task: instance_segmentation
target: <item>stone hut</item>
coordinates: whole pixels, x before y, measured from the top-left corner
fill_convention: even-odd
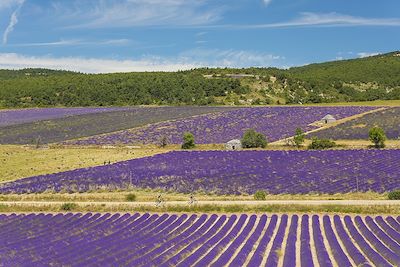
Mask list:
[[[322,123],[326,124],[336,122],[336,120],[332,115],[328,114],[322,118],[321,121]]]
[[[240,150],[242,149],[242,145],[240,140],[236,139],[229,141],[225,144],[225,149],[228,150]]]

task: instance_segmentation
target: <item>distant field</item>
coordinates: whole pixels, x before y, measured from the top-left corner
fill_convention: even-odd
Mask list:
[[[126,214],[94,213],[43,214],[0,214],[0,259],[5,266],[168,266],[329,266],[400,266],[400,248],[399,244],[400,226],[400,217],[394,215],[388,216],[364,216],[305,214],[229,214],[177,214],[161,213],[157,214],[141,213]]]
[[[246,130],[252,128],[266,135],[269,141],[275,141],[293,135],[297,127],[301,127],[305,132],[319,127],[310,125],[310,124],[320,120],[326,115],[330,114],[339,119],[362,113],[376,109],[376,107],[362,107],[351,106],[347,107],[261,107],[245,108],[213,114],[207,114],[195,117],[151,124],[143,127],[97,136],[67,142],[67,144],[82,145],[123,144],[155,144],[164,136],[168,138],[169,142],[173,144],[180,144],[182,141],[182,136],[184,132],[190,132],[194,134],[196,143],[201,144],[213,144],[224,143],[232,139],[240,139]]]
[[[3,126],[13,125],[32,122],[36,121],[53,119],[66,117],[70,116],[87,114],[94,113],[107,112],[130,109],[123,107],[109,107],[111,108],[99,107],[90,108],[85,107],[79,108],[36,108],[18,109],[0,110],[0,127]]]
[[[0,185],[0,193],[34,193],[48,191],[82,192],[101,189],[108,190],[116,190],[132,188],[145,188],[160,189],[184,193],[199,192],[222,194],[253,194],[258,190],[264,190],[271,194],[299,194],[324,193],[328,194],[371,191],[381,193],[400,188],[399,162],[400,150],[329,150],[327,151],[183,151],[178,151],[91,168],[80,169],[48,175],[27,178]]]
[[[310,136],[317,136],[322,138],[341,139],[348,139],[352,140],[359,139],[368,139],[368,133],[370,129],[375,126],[379,126],[383,128],[386,134],[389,139],[398,139],[400,136],[400,107],[394,107],[389,109],[381,111],[374,112],[361,117],[344,123],[337,126],[326,129],[312,133]]]
[[[168,150],[150,149],[87,149],[83,148],[43,149],[25,148],[20,146],[2,145],[0,148],[0,182],[7,181],[30,176],[46,174],[58,172],[99,165],[103,165],[105,161],[113,163],[119,161],[153,155],[157,153],[165,152]]]
[[[106,133],[127,129],[168,120],[190,117],[196,115],[231,110],[233,108],[225,107],[203,107],[187,106],[185,107],[137,107],[107,112],[102,112],[71,116],[56,119],[36,121],[15,125],[4,126],[0,127],[0,144],[35,144],[39,138],[39,143],[53,143],[83,137]],[[57,109],[52,109],[55,114],[64,113]],[[16,117],[20,115],[18,110],[14,110]],[[21,121],[16,119],[14,121],[10,118],[11,123]],[[46,113],[43,115],[51,116]]]

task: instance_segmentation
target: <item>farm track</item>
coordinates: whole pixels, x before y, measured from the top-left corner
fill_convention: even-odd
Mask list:
[[[304,133],[306,136],[310,134],[314,133],[331,128],[345,123],[365,116],[365,115],[385,110],[391,108],[389,107],[383,107],[371,110],[351,116],[340,119],[333,123],[323,125],[320,127],[316,129],[311,130]],[[288,137],[290,138],[286,138],[275,141],[270,143],[270,145],[280,145],[288,140],[289,140],[293,137]],[[318,122],[313,123],[314,124]]]

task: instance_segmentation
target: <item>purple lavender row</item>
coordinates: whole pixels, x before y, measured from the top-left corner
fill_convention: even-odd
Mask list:
[[[123,235],[118,237],[111,247],[109,244],[109,239],[99,238],[101,239],[92,239],[96,249],[95,251],[91,251],[85,252],[89,255],[79,254],[79,251],[72,252],[70,256],[71,258],[75,258],[75,261],[83,265],[92,264],[96,262],[107,260],[100,256],[94,257],[93,256],[98,254],[105,250],[112,256],[114,262],[120,258],[119,255],[126,255],[123,250],[127,250],[127,246],[129,246],[131,251],[138,249],[137,244],[139,242],[144,242],[144,240],[155,233],[158,229],[162,229],[165,227],[170,226],[172,222],[176,221],[177,215],[173,215],[169,216],[161,216],[158,220],[153,223],[151,227],[140,228],[144,231],[140,231],[139,234],[128,229]]]
[[[398,171],[400,154],[400,150],[333,150],[329,151],[177,151],[154,156],[115,163],[110,165],[79,169],[54,174],[44,175],[21,179],[8,183],[0,184],[0,193],[35,193],[50,190],[54,191],[81,192],[105,187],[111,190],[124,189],[131,187],[161,189],[189,193],[197,191],[212,192],[219,194],[252,194],[258,190],[265,190],[272,194],[343,193],[358,191],[362,192],[369,191],[382,192],[394,190],[400,188],[400,175]]]
[[[221,266],[225,266],[230,261],[232,256],[238,248],[238,247],[242,245],[244,241],[250,233],[254,226],[257,216],[255,215],[251,215],[249,219],[241,233],[236,238],[232,243],[218,259],[218,260],[214,262],[211,266],[216,266],[214,267]],[[231,235],[235,234],[231,232],[230,234],[232,237],[236,237]]]
[[[293,215],[291,218],[291,224],[289,229],[287,241],[286,248],[284,253],[283,266],[286,267],[296,266],[296,247],[297,235],[298,219],[298,215]]]
[[[366,107],[349,106],[345,107],[269,107],[241,108],[236,110],[212,114],[202,115],[185,119],[156,123],[144,127],[98,136],[68,142],[68,143],[78,145],[124,144],[151,144],[158,143],[161,137],[166,136],[172,144],[180,144],[184,132],[192,132],[196,138],[196,142],[200,144],[219,143],[224,143],[232,139],[241,138],[245,130],[252,128],[266,135],[269,141],[275,141],[286,137],[293,136],[296,128],[301,127],[305,132],[318,127],[309,125],[322,119],[325,115],[329,114],[333,115],[336,119],[340,119],[375,109],[377,107]]]
[[[248,256],[252,250],[256,242],[259,238],[265,226],[267,221],[267,217],[266,215],[262,215],[256,228],[252,235],[251,235],[237,255],[232,261],[229,266],[231,267],[238,266],[243,266]]]
[[[267,228],[262,238],[259,243],[259,244],[249,262],[249,266],[260,266],[262,261],[265,254],[269,252],[266,251],[267,246],[271,239],[275,228],[276,228],[278,217],[277,215],[273,215],[270,220]]]
[[[366,223],[376,237],[380,240],[389,248],[398,255],[400,255],[400,245],[396,242],[379,227],[370,216],[366,216],[365,219]]]
[[[181,216],[174,215],[174,218],[171,223],[171,219],[165,222],[165,227],[163,228],[161,227],[153,230],[141,240],[136,239],[133,243],[130,237],[124,237],[124,242],[120,242],[118,248],[109,251],[113,256],[107,259],[103,259],[97,260],[97,263],[102,264],[114,258],[118,259],[112,262],[125,266],[126,266],[129,261],[138,257],[146,253],[150,249],[154,246],[158,246],[161,239],[167,243],[174,231],[178,226],[178,235],[184,221],[189,217],[186,214]],[[192,223],[193,217],[191,217],[190,223]],[[130,246],[129,249],[126,247]]]
[[[318,261],[321,266],[325,266],[330,267],[328,266],[333,266],[331,260],[324,244],[324,239],[321,231],[319,217],[318,215],[313,215],[312,220],[313,238],[315,245],[316,252]]]
[[[393,217],[389,217],[388,216],[387,221],[396,231],[400,232],[400,223],[396,221]]]
[[[376,251],[370,246],[356,228],[350,216],[344,216],[344,221],[349,232],[352,237],[358,244],[361,249],[373,264],[377,266],[393,266]]]
[[[283,240],[285,236],[285,233],[288,221],[288,215],[285,214],[281,216],[280,226],[279,224],[279,226],[275,237],[269,254],[267,258],[265,266],[270,267],[279,265],[278,264],[279,257],[278,252],[281,248]]]
[[[163,253],[165,254],[167,251],[171,252],[172,248],[177,246],[186,240],[191,234],[195,233],[206,220],[208,216],[203,214],[188,228],[180,234],[171,239],[167,242],[163,242],[163,244],[148,252],[143,254],[139,257],[129,262],[130,265],[138,266],[145,265],[150,265],[151,260]]]
[[[255,229],[256,215],[231,216],[228,222],[225,215],[198,216],[194,215],[142,214],[73,214],[69,213],[52,215],[48,214],[8,215],[0,215],[0,257],[2,266],[58,266],[62,265],[75,266],[146,266],[151,265],[162,266],[196,264],[200,266],[212,264],[216,266],[225,265],[231,261],[231,266],[244,266],[247,258],[251,257],[248,266],[259,266],[264,258],[267,262],[267,266],[276,266],[279,260],[276,253],[282,246],[284,235],[288,234],[286,248],[283,254],[283,266],[293,266],[297,263],[295,250],[299,215],[293,215],[288,229],[288,215],[283,215],[270,251],[265,251],[277,225],[277,216],[273,215],[267,227],[267,217],[263,215],[259,217],[259,223]],[[339,216],[335,215],[332,222],[329,216],[312,216],[313,237],[318,260],[321,265],[326,266],[331,263],[326,250],[331,249],[335,262],[340,266],[351,266],[347,253],[357,266],[371,266],[365,256],[376,266],[399,266],[399,244],[389,233],[398,233],[396,218],[389,216],[385,220],[380,216],[373,218],[356,216],[354,220],[346,215],[344,220],[351,237],[347,233]],[[309,215],[303,215],[301,223],[300,258],[303,266],[312,266],[309,231]],[[320,218],[323,218],[324,235],[321,230]],[[363,250],[364,256],[353,243]],[[324,237],[330,246],[325,247]]]
[[[171,230],[182,222],[182,220],[188,215],[180,216],[178,219],[178,215],[171,215],[163,223],[152,229],[145,234],[138,238],[136,236],[128,237],[124,237],[118,244],[116,248],[112,250],[109,249],[108,252],[112,255],[105,258],[96,257],[95,263],[103,266],[112,263],[119,265],[127,265],[123,262],[132,257],[138,256],[139,251],[146,247],[146,244],[151,246],[151,242],[155,239],[161,240],[170,233]],[[82,263],[86,266],[86,261]],[[136,239],[132,242],[132,238]],[[104,246],[105,250],[108,247]],[[129,245],[129,249],[127,248]]]
[[[354,220],[355,220],[355,223],[362,234],[364,238],[366,238],[369,242],[374,248],[374,250],[378,251],[382,256],[395,266],[400,266],[400,256],[395,253],[391,250],[386,247],[367,227],[364,223],[360,216],[356,216]]]
[[[300,247],[300,258],[301,266],[307,266],[312,267],[314,266],[312,256],[310,245],[309,221],[309,216],[305,214],[305,215],[302,216],[301,223]]]
[[[177,256],[177,252],[179,251],[188,244],[193,244],[193,241],[204,235],[217,220],[217,222],[211,230],[213,229],[217,231],[219,227],[223,222],[226,218],[222,216],[219,219],[217,215],[213,214],[204,222],[207,216],[203,217],[203,214],[201,217],[200,223],[197,228],[194,228],[192,232],[187,235],[181,237],[176,240],[171,244],[164,244],[168,246],[163,250],[160,246],[154,253],[153,251],[154,257],[148,256],[144,259],[145,263],[140,263],[140,265],[145,266],[151,263],[155,263],[159,264],[164,262],[168,259],[178,262],[181,256]],[[201,219],[204,218],[204,220]]]
[[[337,238],[333,230],[331,222],[329,216],[325,215],[324,217],[323,215],[323,224],[325,231],[326,237],[331,249],[334,258],[338,265],[339,266],[347,267],[351,267],[352,265],[339,243]]]
[[[228,220],[226,224],[220,229],[216,235],[212,237],[208,240],[202,240],[203,242],[199,244],[200,246],[196,251],[177,265],[177,266],[181,267],[186,266],[193,266],[197,261],[203,257],[204,253],[214,245],[225,236],[237,220],[237,215],[232,215]]]
[[[218,220],[213,226],[211,229],[207,228],[208,231],[204,234],[200,236],[196,236],[191,238],[188,246],[181,250],[176,254],[175,255],[164,262],[163,262],[161,266],[169,266],[176,265],[181,261],[187,259],[185,257],[202,245],[218,231],[220,231],[222,226],[223,226],[227,218],[226,216],[220,216]],[[155,262],[157,262],[157,258]]]
[[[245,223],[247,219],[248,216],[246,214],[242,214],[233,228],[227,233],[225,237],[217,241],[217,245],[212,248],[202,259],[195,264],[195,266],[201,267],[202,266],[216,266],[215,264],[211,264],[215,258],[217,258],[219,253],[224,250],[229,243],[239,234],[240,230]],[[224,261],[227,259],[225,258],[227,254],[223,253],[222,256],[224,257],[220,260]],[[219,266],[221,265],[216,265]]]
[[[188,219],[185,219],[189,216],[183,215],[175,222],[175,225],[171,225],[170,230],[167,235],[163,232],[163,237],[161,243],[159,240],[159,236],[154,237],[147,240],[146,243],[141,242],[141,248],[136,251],[134,255],[129,255],[123,256],[120,262],[122,262],[126,265],[130,265],[139,266],[139,261],[137,260],[145,255],[149,255],[152,252],[154,256],[154,247],[159,248],[166,244],[171,244],[180,238],[186,236],[184,235],[193,232],[189,230],[196,223],[194,223],[197,219],[197,215],[192,214]],[[176,228],[176,225],[180,226]],[[191,229],[196,229],[195,227]]]
[[[393,239],[399,243],[400,243],[400,233],[394,229],[380,216],[379,216],[375,218],[375,220],[382,229]]]
[[[92,113],[109,112],[130,109],[127,107],[96,107],[90,108],[85,107],[79,108],[32,108],[26,109],[4,110],[0,110],[0,127],[25,123],[43,120],[46,120],[70,116],[88,114]]]

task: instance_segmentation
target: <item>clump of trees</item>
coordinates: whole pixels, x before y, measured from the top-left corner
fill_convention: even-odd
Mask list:
[[[373,143],[373,147],[378,148],[384,148],[385,146],[385,142],[387,138],[385,133],[383,129],[377,126],[374,127],[369,130],[369,140]]]
[[[130,194],[126,195],[126,200],[130,202],[132,202],[136,201],[136,195],[133,193],[128,193]]]
[[[336,147],[337,145],[333,140],[327,139],[320,139],[317,137],[313,137],[310,144],[309,143],[308,149],[316,149],[314,150],[321,149],[327,149]]]
[[[183,136],[183,142],[181,146],[182,149],[193,149],[195,146],[195,140],[193,134],[189,132],[185,132]]]
[[[391,200],[400,200],[400,190],[396,190],[391,192],[388,194],[388,199]]]
[[[244,148],[265,148],[267,145],[268,144],[267,139],[264,134],[257,132],[253,129],[248,129],[244,134],[241,140],[242,146]]]
[[[255,200],[266,200],[266,195],[267,195],[265,191],[259,190],[255,192],[254,197]]]
[[[296,147],[298,148],[302,146],[305,140],[305,135],[302,129],[301,128],[297,128],[295,132],[295,134],[293,138],[293,141]]]

